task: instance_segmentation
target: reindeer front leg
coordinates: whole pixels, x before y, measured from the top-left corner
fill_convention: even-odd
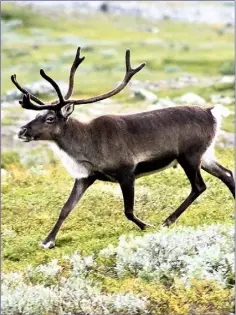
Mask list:
[[[56,223],[51,231],[44,241],[39,245],[44,248],[53,248],[55,245],[55,239],[58,232],[60,228],[64,221],[76,205],[83,195],[86,190],[90,186],[94,183],[95,179],[94,177],[90,177],[86,178],[76,179],[72,190],[70,195],[68,199],[61,210],[59,217]]]
[[[143,230],[148,227],[153,227],[153,225],[148,224],[142,221],[135,216],[133,212],[134,212],[134,185],[135,179],[133,174],[129,174],[125,173],[119,180],[119,183],[122,191],[124,202],[124,206],[125,216],[126,216],[128,220],[130,220],[136,224],[141,230]]]

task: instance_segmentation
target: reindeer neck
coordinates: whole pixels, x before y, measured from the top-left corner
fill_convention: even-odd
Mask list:
[[[59,148],[67,153],[72,156],[77,156],[79,152],[82,154],[88,143],[88,125],[81,122],[76,119],[69,117],[67,121],[64,125],[62,131],[61,129],[61,133],[54,138],[54,141]]]

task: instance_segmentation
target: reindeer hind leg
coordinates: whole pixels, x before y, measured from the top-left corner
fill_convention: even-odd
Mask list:
[[[214,176],[218,178],[227,186],[234,198],[235,198],[235,180],[234,180],[232,172],[224,167],[219,163],[216,160],[203,157],[201,166],[203,170]]]
[[[200,160],[196,156],[193,161],[191,158],[187,157],[182,157],[178,162],[184,170],[190,182],[191,186],[191,191],[189,195],[175,211],[164,221],[163,226],[168,226],[175,222],[178,218],[193,202],[196,198],[206,190],[206,186],[201,175],[200,170]]]

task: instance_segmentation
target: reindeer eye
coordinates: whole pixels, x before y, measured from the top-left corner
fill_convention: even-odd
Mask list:
[[[53,116],[48,116],[46,119],[46,123],[53,123],[55,119],[54,118]]]

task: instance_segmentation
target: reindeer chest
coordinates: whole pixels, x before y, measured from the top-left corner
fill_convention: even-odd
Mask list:
[[[89,175],[89,171],[84,164],[77,161],[67,153],[63,150],[59,148],[56,144],[52,143],[51,146],[52,149],[56,155],[61,161],[61,162],[65,168],[70,174],[72,177],[78,179],[83,178],[87,178]]]

